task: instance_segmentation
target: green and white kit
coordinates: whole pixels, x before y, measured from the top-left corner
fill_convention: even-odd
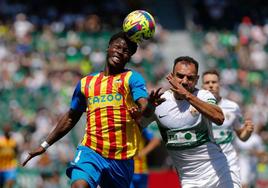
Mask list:
[[[219,101],[218,105],[221,107],[221,108],[224,114],[225,119],[222,125],[221,126],[217,126],[217,125],[213,123],[212,125],[214,137],[216,141],[217,144],[219,144],[222,150],[226,157],[231,172],[232,180],[241,184],[240,171],[240,169],[238,157],[235,149],[234,148],[233,143],[235,136],[235,130],[238,130],[242,128],[242,117],[240,109],[238,105],[234,102],[230,100],[223,98]]]
[[[232,181],[231,176],[226,159],[219,146],[215,142],[212,131],[212,123],[198,111],[187,100],[176,100],[174,97],[173,92],[169,90],[164,93],[161,97],[166,99],[166,101],[156,107],[154,118],[158,124],[163,140],[166,144],[167,149],[178,172],[181,181],[182,187],[202,187],[206,188],[227,187],[239,187],[239,185],[236,186]],[[209,91],[196,89],[193,94],[201,100],[216,105],[216,99]]]

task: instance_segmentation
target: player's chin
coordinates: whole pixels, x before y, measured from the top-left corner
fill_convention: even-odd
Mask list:
[[[111,68],[112,67],[118,69],[123,69],[124,67],[122,63],[123,62],[111,61],[109,63]]]
[[[214,90],[208,90],[214,95],[216,95],[218,93]]]
[[[109,59],[109,64],[114,67],[120,65],[121,64],[120,60],[115,60],[112,58]]]

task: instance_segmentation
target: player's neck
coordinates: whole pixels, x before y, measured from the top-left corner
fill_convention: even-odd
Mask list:
[[[104,75],[107,76],[115,75],[125,72],[125,69],[120,69],[112,67],[108,67],[107,64],[104,69]]]
[[[222,97],[218,95],[216,98],[218,104],[219,103],[220,103],[222,99]]]

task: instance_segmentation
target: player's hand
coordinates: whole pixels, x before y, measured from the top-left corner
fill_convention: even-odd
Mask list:
[[[134,120],[137,119],[141,118],[142,115],[140,109],[137,107],[132,107],[128,110],[131,116]]]
[[[175,93],[176,93],[177,96],[182,99],[185,99],[188,92],[187,89],[184,88],[181,84],[176,81],[174,77],[170,74],[166,77],[166,78],[170,84],[171,85],[170,89]]]
[[[136,123],[139,127],[141,130],[141,125],[140,121],[141,121],[142,114],[139,108],[137,107],[132,107],[128,110],[132,118]]]
[[[245,125],[244,125],[247,132],[251,134],[254,130],[254,125],[252,121],[247,119],[246,121],[245,119]]]
[[[167,99],[161,98],[161,97],[163,94],[164,93],[159,91],[162,89],[161,87],[159,88],[155,91],[154,90],[152,91],[151,92],[149,96],[148,103],[149,101],[150,105],[157,106],[159,105]]]
[[[37,156],[40,155],[46,151],[43,147],[40,146],[34,150],[30,152],[29,152],[27,157],[22,164],[22,166],[25,166],[28,162],[28,161]]]

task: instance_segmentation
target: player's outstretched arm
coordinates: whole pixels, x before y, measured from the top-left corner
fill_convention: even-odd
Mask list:
[[[45,142],[43,143],[37,148],[28,153],[28,155],[24,162],[22,164],[24,167],[27,163],[27,162],[36,156],[40,155],[45,152],[47,148],[67,134],[76,124],[79,120],[83,113],[84,112],[77,111],[70,109],[67,113],[62,116],[55,128],[48,136]]]

